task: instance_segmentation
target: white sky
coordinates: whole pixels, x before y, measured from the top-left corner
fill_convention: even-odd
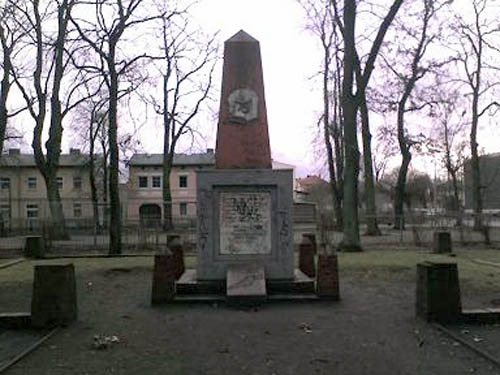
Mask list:
[[[272,157],[277,160],[295,165],[299,176],[316,171],[315,164],[311,149],[315,121],[314,106],[321,103],[321,97],[312,92],[313,84],[309,79],[318,68],[319,56],[312,37],[304,29],[304,18],[302,8],[293,0],[204,0],[193,9],[194,16],[206,31],[220,30],[221,47],[223,42],[242,29],[260,41],[264,75],[264,81]],[[220,81],[222,63],[217,73]],[[211,144],[215,147],[215,133]],[[214,123],[214,133],[216,128]]]
[[[321,172],[325,173],[324,159],[315,153],[313,143],[317,133],[316,124],[321,104],[321,96],[317,81],[310,79],[317,72],[321,59],[321,51],[314,36],[305,30],[305,19],[303,10],[295,0],[201,0],[191,11],[196,21],[208,33],[220,30],[219,37],[222,55],[222,43],[241,29],[260,41],[272,156],[276,160],[295,165],[297,176]],[[156,153],[162,152],[162,136],[156,136],[161,128],[151,119],[152,124],[140,132],[143,152]],[[490,125],[490,131],[480,131],[479,142],[489,152],[498,151],[497,138],[490,135],[498,132],[498,126]],[[209,122],[206,147],[215,148],[216,120],[204,115],[199,121]],[[215,77],[217,91],[219,91],[222,72],[222,61],[220,61]],[[63,141],[63,148],[66,152],[70,148],[71,136],[66,130]],[[30,144],[32,130],[30,126],[26,133],[26,141]],[[218,109],[218,98],[214,108]]]

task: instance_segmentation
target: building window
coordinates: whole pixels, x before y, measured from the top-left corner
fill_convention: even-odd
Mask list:
[[[152,176],[152,187],[155,188],[161,188],[161,176]]]
[[[188,176],[186,175],[183,175],[179,176],[179,187],[182,188],[187,188],[188,186],[188,179],[187,181]]]
[[[56,178],[57,180],[57,186],[59,190],[62,190],[63,188],[63,177],[58,177]]]
[[[31,218],[33,219],[38,218],[38,205],[36,204],[27,204],[26,209],[26,214],[27,218]]]
[[[6,221],[9,220],[11,215],[10,210],[10,205],[6,204],[2,204],[1,206],[0,204],[0,217],[2,221]]]
[[[74,190],[81,190],[82,188],[82,178],[79,176],[74,176],[73,179],[73,186]]]
[[[10,178],[8,177],[0,177],[0,188],[3,189],[9,189],[10,187]]]
[[[186,216],[187,214],[187,203],[185,202],[181,202],[179,207],[180,211],[180,215],[182,216]]]
[[[147,188],[148,186],[148,177],[146,176],[139,176],[139,188]]]
[[[81,203],[74,203],[73,209],[74,217],[76,218],[80,218],[82,215],[82,207]]]
[[[37,187],[37,177],[28,177],[27,185],[29,189],[36,189]]]

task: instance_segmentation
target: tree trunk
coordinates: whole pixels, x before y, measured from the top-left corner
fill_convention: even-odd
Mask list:
[[[169,159],[169,153],[164,153],[163,168],[163,188],[162,195],[163,193],[164,221],[163,225],[165,230],[172,230],[174,226],[173,224],[172,205],[172,201],[170,181],[171,167],[171,162]]]
[[[366,98],[363,98],[360,107],[362,127],[363,151],[364,175],[364,179],[366,211],[366,218],[367,228],[365,234],[371,236],[379,236],[381,233],[377,221],[377,213],[375,195],[375,187],[372,161],[371,140],[371,135],[369,127],[369,116],[366,102]]]
[[[110,209],[110,224],[109,226],[110,240],[109,254],[122,254],[121,229],[121,210],[119,192],[119,151],[117,139],[117,114],[118,92],[118,77],[114,63],[114,56],[111,52],[108,58],[108,67],[110,70],[110,87],[109,110],[108,114],[109,122],[108,131],[109,153],[109,187]]]
[[[472,107],[472,120],[470,136],[471,158],[470,164],[471,166],[472,188],[472,201],[474,217],[474,230],[479,231],[483,231],[482,214],[482,209],[483,209],[481,189],[480,168],[477,138],[477,130],[479,118],[478,117],[478,96],[474,91]]]
[[[171,135],[171,119],[169,114],[168,95],[168,82],[171,70],[169,69],[167,74],[163,76],[163,129],[164,133],[163,152],[163,191],[162,189],[163,202],[164,220],[163,222],[164,230],[169,230],[173,229],[172,208],[172,201],[170,181],[170,177],[174,154],[175,147],[175,143],[171,144],[170,133]]]
[[[408,171],[412,156],[410,152],[410,148],[408,144],[404,130],[404,120],[405,106],[411,92],[410,85],[408,85],[398,106],[398,116],[397,120],[398,136],[398,141],[402,158],[395,189],[394,206],[394,229],[404,229],[405,225],[404,218],[404,208],[406,184]]]
[[[49,207],[51,214],[50,230],[49,231],[51,240],[65,240],[69,239],[69,235],[67,234],[64,215],[58,187],[57,183],[56,172],[54,171],[50,171],[48,176],[44,176],[47,191],[47,195]]]
[[[3,75],[2,80],[0,86],[0,158],[3,152],[4,143],[8,119],[7,100],[11,84],[10,79],[10,74],[12,67],[10,59],[10,50],[6,42],[4,31],[3,27],[0,24],[0,40],[3,52]]]
[[[395,189],[394,206],[394,229],[405,229],[404,212],[404,202],[407,201],[407,205],[410,206],[410,204],[405,198],[405,194],[407,175],[411,158],[411,153],[402,151],[402,162],[399,170],[398,175],[397,181]]]
[[[356,63],[355,40],[355,30],[356,4],[354,0],[345,1],[344,8],[344,72],[342,90],[342,104],[344,119],[344,137],[345,157],[343,209],[344,218],[343,239],[341,244],[341,248],[346,251],[361,251],[359,231],[358,206],[358,186],[359,164],[359,155],[357,135],[357,114],[358,104],[357,99],[353,93],[354,73],[354,68]]]
[[[89,180],[91,191],[91,198],[93,211],[94,227],[95,231],[100,231],[98,201],[97,187],[95,175],[94,145],[95,139],[93,139],[94,133],[92,124],[90,130],[90,134],[91,140],[90,140],[89,163]]]
[[[331,142],[330,127],[330,106],[328,85],[329,79],[329,62],[328,51],[325,49],[324,60],[323,83],[323,103],[324,107],[323,120],[323,126],[324,140],[327,153],[327,159],[329,175],[330,178],[329,183],[331,191],[333,207],[335,219],[335,228],[341,231],[343,228],[343,219],[341,209],[341,204],[339,207],[339,195],[333,154],[333,150]],[[334,100],[338,100],[335,97]]]

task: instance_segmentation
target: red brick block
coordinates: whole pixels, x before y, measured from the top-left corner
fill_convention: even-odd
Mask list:
[[[339,300],[340,298],[339,286],[338,267],[337,255],[323,254],[318,255],[318,266],[316,284],[316,294],[320,297],[327,299]]]
[[[316,276],[316,270],[315,266],[314,257],[315,250],[313,245],[308,237],[303,237],[302,241],[299,246],[299,270],[303,272],[306,275],[312,278]]]
[[[155,255],[152,286],[151,303],[154,304],[169,302],[173,300],[175,296],[175,263],[173,254],[158,254],[160,255]]]

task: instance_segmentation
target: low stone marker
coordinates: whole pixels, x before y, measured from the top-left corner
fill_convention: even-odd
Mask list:
[[[434,232],[433,237],[433,252],[436,253],[451,253],[452,251],[452,245],[451,236],[450,232],[442,231],[438,231],[440,232]]]
[[[180,239],[180,235],[167,235],[167,246],[171,252],[173,256],[173,261],[175,266],[175,270],[174,272],[175,276],[175,280],[179,279],[185,271],[184,254],[182,245]]]
[[[444,263],[422,262],[417,265],[416,309],[416,315],[428,321],[449,322],[459,321],[462,312],[457,263]]]
[[[315,250],[314,246],[309,237],[303,234],[302,241],[299,246],[299,268],[301,272],[308,276],[312,278],[316,276],[316,270],[314,258]]]
[[[27,236],[25,240],[25,244],[24,253],[25,257],[32,258],[43,258],[45,253],[45,248],[42,236]]]
[[[259,302],[265,300],[267,296],[265,274],[264,267],[257,264],[248,263],[244,264],[232,265],[228,267],[226,282],[226,293],[227,302],[231,304],[254,304]]]
[[[316,293],[320,298],[338,300],[340,299],[338,270],[338,259],[336,254],[330,254],[324,253],[318,255],[318,264],[316,284]]]
[[[76,320],[78,314],[76,288],[74,264],[60,264],[58,265],[35,265],[34,270],[33,292],[32,296],[31,313],[32,326],[36,327],[45,327],[59,325],[66,325]]]
[[[156,254],[154,260],[154,264],[152,285],[151,304],[156,304],[170,302],[175,298],[175,267],[174,256],[171,252],[167,254]]]

